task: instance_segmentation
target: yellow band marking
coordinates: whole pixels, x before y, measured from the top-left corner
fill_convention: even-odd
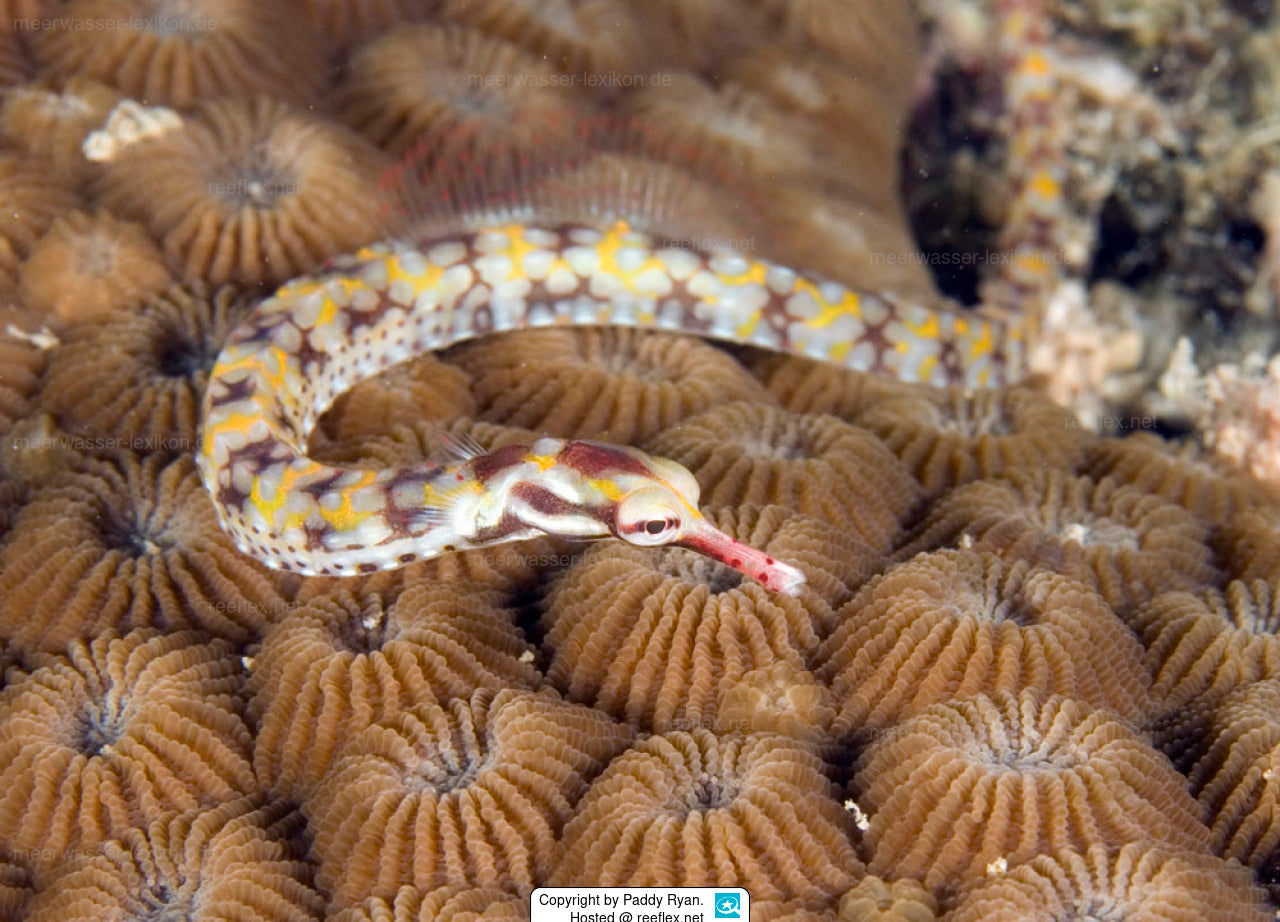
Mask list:
[[[337,508],[329,508],[320,503],[319,508],[320,514],[328,524],[341,531],[347,531],[356,528],[373,515],[374,511],[355,511],[352,504],[352,498],[355,491],[361,488],[357,486],[342,490],[340,494],[341,502]]]
[[[591,488],[598,492],[611,502],[616,502],[620,500],[623,495],[622,491],[614,481],[607,478],[595,478],[588,481]]]
[[[555,457],[547,455],[526,454],[522,459],[524,463],[536,465],[541,473],[546,471],[555,464]]]
[[[730,285],[757,284],[765,286],[767,278],[767,267],[764,263],[752,260],[745,271],[736,275],[717,273],[717,277],[723,284]]]
[[[791,295],[807,293],[820,308],[818,315],[805,321],[805,325],[811,328],[822,328],[828,326],[843,316],[852,316],[860,319],[862,315],[859,298],[856,292],[845,288],[839,301],[833,303],[824,297],[816,285],[806,279],[797,277],[792,288]]]

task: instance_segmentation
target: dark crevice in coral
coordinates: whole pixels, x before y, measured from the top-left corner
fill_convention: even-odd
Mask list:
[[[345,650],[360,656],[368,655],[383,649],[394,636],[394,628],[389,624],[390,616],[381,606],[371,604],[358,618],[346,621],[340,626],[340,640]]]
[[[534,586],[518,591],[508,600],[503,603],[505,607],[514,613],[514,622],[516,627],[536,652],[535,668],[542,672],[546,670],[552,658],[552,651],[545,643],[547,627],[544,621],[544,595],[547,587],[554,583],[554,578],[549,576],[545,586]]]
[[[1269,24],[1275,13],[1275,0],[1226,0],[1226,7],[1236,15],[1246,19],[1251,26],[1264,27]]]
[[[217,351],[207,348],[202,344],[192,343],[178,335],[169,335],[164,339],[156,358],[157,367],[162,375],[172,378],[191,379],[210,370]]]
[[[998,230],[980,213],[979,190],[972,181],[991,152],[994,138],[975,124],[972,114],[990,107],[984,100],[999,97],[978,76],[955,67],[942,67],[934,76],[934,92],[913,111],[902,156],[901,189],[911,230],[941,293],[965,305],[978,304],[982,265],[994,248]]]
[[[1100,211],[1097,243],[1093,253],[1088,277],[1091,284],[1104,279],[1113,279],[1132,288],[1154,278],[1165,266],[1164,248],[1159,237],[1138,227],[1132,214],[1121,200],[1118,191],[1108,198]]]
[[[700,811],[708,811],[727,807],[733,801],[733,793],[724,780],[714,775],[703,774],[693,780],[689,805],[691,810]]]
[[[1186,229],[1169,267],[1179,280],[1182,292],[1216,315],[1230,317],[1242,311],[1246,295],[1256,279],[1258,261],[1265,241],[1265,234],[1257,224],[1246,217],[1224,215],[1217,227]]]
[[[227,172],[210,183],[210,190],[230,208],[246,207],[257,209],[267,209],[276,206],[284,199],[296,193],[298,187],[296,178],[273,162],[270,152],[263,144],[251,150],[238,162],[229,164]]]
[[[101,535],[106,546],[122,551],[133,557],[143,557],[162,553],[167,543],[150,533],[143,523],[135,521],[121,521],[113,516],[108,518],[101,524]]]
[[[92,706],[81,716],[75,746],[80,752],[89,757],[101,755],[118,741],[124,733],[123,716],[105,711],[99,706]]]
[[[187,922],[196,918],[195,907],[191,904],[191,900],[177,892],[167,881],[152,882],[140,895],[141,901],[147,908],[137,916],[138,922]]]
[[[445,793],[463,788],[471,784],[486,767],[485,762],[468,759],[464,754],[460,760],[458,753],[439,752],[425,754],[421,761],[405,781],[405,789],[422,791],[429,790],[439,793]]]
[[[1262,867],[1256,869],[1255,873],[1257,881],[1267,893],[1272,904],[1280,908],[1280,850],[1275,850]]]

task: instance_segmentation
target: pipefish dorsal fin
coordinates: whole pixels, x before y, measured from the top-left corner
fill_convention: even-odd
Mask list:
[[[452,433],[442,430],[439,434],[439,443],[445,454],[452,459],[462,463],[487,454],[489,450],[485,448],[473,437],[467,433]]]

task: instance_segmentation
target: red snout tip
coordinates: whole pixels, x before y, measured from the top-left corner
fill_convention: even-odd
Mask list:
[[[800,594],[806,582],[804,574],[796,567],[777,560],[771,556],[739,541],[704,521],[697,529],[678,542],[682,546],[694,550],[731,567],[758,582],[767,589],[794,597]]]

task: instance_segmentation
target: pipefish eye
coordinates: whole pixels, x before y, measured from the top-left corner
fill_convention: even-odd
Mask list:
[[[630,543],[642,546],[655,546],[668,543],[678,535],[681,524],[681,518],[677,510],[678,498],[667,488],[654,486],[640,488],[626,495],[619,502],[616,514],[616,530],[618,537]]]

